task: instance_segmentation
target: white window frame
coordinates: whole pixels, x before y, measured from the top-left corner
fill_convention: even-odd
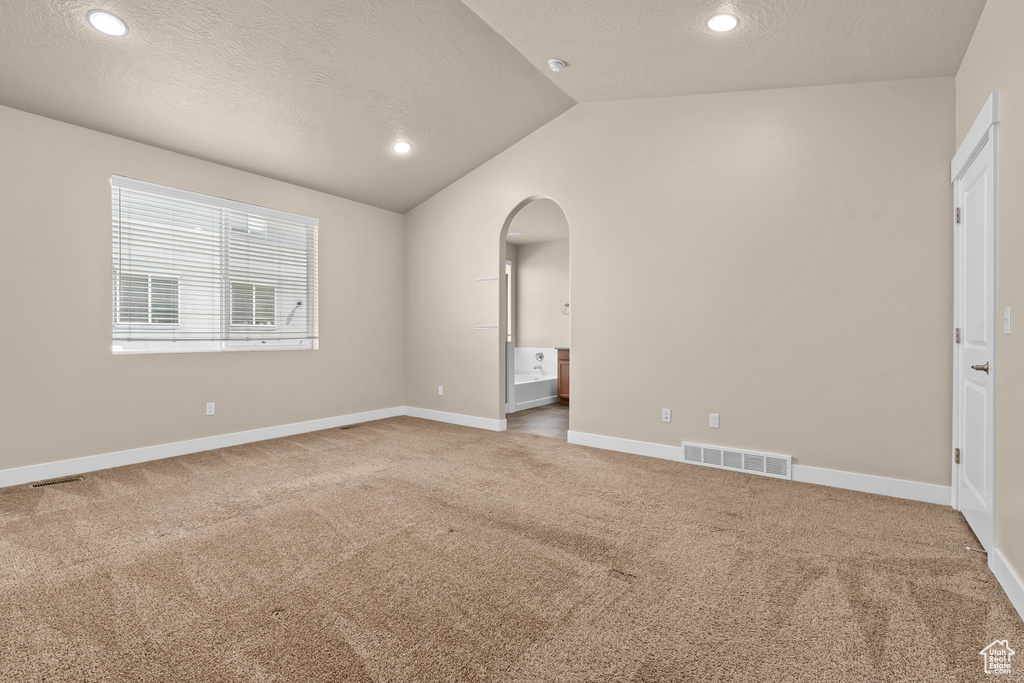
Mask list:
[[[111,178],[113,202],[113,271],[112,350],[114,354],[205,352],[257,350],[314,350],[318,348],[318,306],[317,219],[113,174]],[[140,268],[133,259],[129,242],[138,226],[149,230],[148,218],[124,218],[118,201],[124,191],[156,195],[161,202],[190,202],[202,205],[212,218],[194,228],[215,239],[220,234],[219,245],[200,251],[221,264],[211,271],[201,270],[201,274],[217,273],[198,283],[191,276],[175,273],[174,247],[168,242],[168,263],[161,265],[158,243],[156,260],[150,251],[146,258],[157,263]],[[122,310],[121,282],[123,265],[123,277],[147,277],[147,322],[127,320]],[[153,321],[153,278],[176,279],[176,323]],[[252,286],[253,308],[249,324],[234,325],[232,290],[236,283]],[[271,287],[273,299],[273,317],[270,324],[258,323],[256,288]],[[305,239],[305,257],[295,260],[295,245],[281,240]],[[263,280],[263,275],[276,279],[286,267],[296,268],[282,280]],[[190,305],[193,324],[199,327],[188,330]],[[148,233],[146,247],[152,250],[152,233]],[[123,264],[121,256],[123,247],[128,250]],[[273,261],[274,254],[282,254],[282,261]],[[272,271],[260,274],[270,262]],[[169,234],[182,228],[167,228]],[[181,226],[177,221],[166,225]],[[203,321],[196,323],[197,314]]]

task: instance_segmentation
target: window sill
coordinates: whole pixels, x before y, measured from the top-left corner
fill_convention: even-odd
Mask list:
[[[312,345],[296,346],[249,345],[241,346],[235,346],[224,348],[171,348],[149,349],[126,349],[113,345],[111,354],[115,356],[124,355],[145,355],[168,354],[251,352],[284,351],[318,351],[318,345],[315,341]]]

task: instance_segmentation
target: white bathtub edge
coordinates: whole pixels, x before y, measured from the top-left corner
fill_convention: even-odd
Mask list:
[[[516,375],[517,380],[514,385],[519,386],[547,381],[553,381],[557,383],[557,375],[546,375],[542,376],[538,379],[534,379],[535,375]],[[526,381],[518,381],[518,377],[530,377],[530,379]]]
[[[521,403],[516,403],[515,412],[529,409],[559,402],[558,395],[555,396],[545,397],[528,401]]]

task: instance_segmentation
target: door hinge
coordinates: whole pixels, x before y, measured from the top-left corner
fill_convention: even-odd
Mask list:
[[[955,210],[955,223],[960,225],[961,221],[961,210],[958,206]]]
[[[961,342],[961,329],[956,327],[955,332],[955,343],[960,344]]]
[[[954,458],[955,464],[960,464],[961,460],[961,452],[959,448],[955,448],[954,451]]]

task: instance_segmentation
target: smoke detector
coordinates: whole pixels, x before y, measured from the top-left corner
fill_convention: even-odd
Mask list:
[[[566,62],[560,59],[549,59],[548,64],[549,68],[554,72],[559,72],[566,67]]]

